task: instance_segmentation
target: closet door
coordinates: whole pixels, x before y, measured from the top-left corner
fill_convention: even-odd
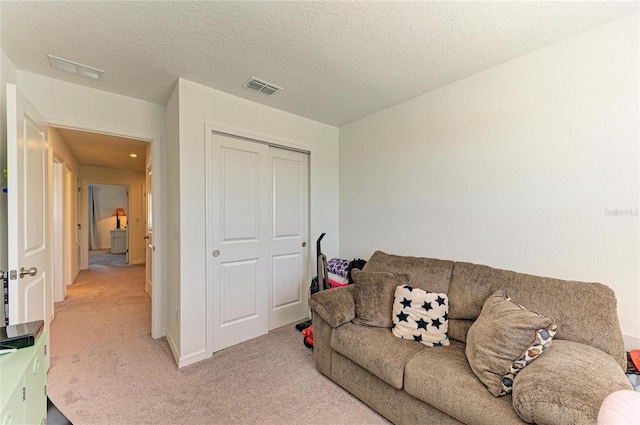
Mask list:
[[[206,216],[209,234],[209,276],[208,283],[212,296],[209,311],[212,328],[213,352],[267,333],[269,324],[268,305],[269,286],[271,279],[269,259],[270,215],[269,207],[271,190],[269,166],[269,146],[214,133],[208,147],[207,186],[208,211]]]
[[[272,191],[271,222],[271,237],[270,244],[272,277],[269,301],[269,330],[303,319],[308,313],[309,262],[308,231],[309,199],[308,154],[271,147],[270,155]]]

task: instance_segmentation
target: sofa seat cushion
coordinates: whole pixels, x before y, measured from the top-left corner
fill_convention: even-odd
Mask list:
[[[512,400],[510,395],[498,398],[492,396],[481,381],[475,375],[468,364],[465,353],[465,345],[457,341],[451,341],[451,346],[427,348],[407,362],[405,369],[404,386],[406,392],[416,398],[427,403],[462,422],[472,424],[519,424],[523,423],[512,407]]]
[[[404,368],[407,362],[426,348],[422,343],[396,338],[388,328],[381,328],[361,326],[351,323],[347,323],[333,330],[331,341],[331,347],[336,351],[369,371],[390,385],[398,389],[403,389]]]
[[[596,423],[600,406],[609,394],[619,390],[632,390],[631,385],[623,371],[612,356],[596,348],[575,342],[562,340],[555,340],[540,358],[522,370],[516,377],[513,384],[513,406],[523,419],[529,422],[549,424],[571,424]]]

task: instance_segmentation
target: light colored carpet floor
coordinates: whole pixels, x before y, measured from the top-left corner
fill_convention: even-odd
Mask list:
[[[150,338],[150,301],[144,290],[144,267],[94,265],[81,273],[74,285],[69,287],[67,300],[55,305],[56,317],[51,326],[51,366],[49,370],[47,388],[50,398],[75,425],[96,424],[389,424],[384,418],[316,371],[312,351],[303,345],[301,334],[295,331],[293,324],[273,331],[266,335],[216,353],[212,358],[182,369],[177,368],[165,339],[154,340]]]
[[[107,249],[103,250],[89,250],[89,254],[88,258],[90,267],[92,265],[126,265],[126,254],[112,254],[110,250]]]

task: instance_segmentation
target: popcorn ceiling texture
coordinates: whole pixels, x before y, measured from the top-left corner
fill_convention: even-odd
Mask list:
[[[165,105],[178,77],[328,124],[340,126],[561,40],[638,11],[638,2],[230,2],[25,2],[3,1],[1,5],[2,48],[19,69]],[[95,82],[48,68],[47,53],[105,70],[104,82]],[[285,88],[272,98],[241,88],[251,75]]]

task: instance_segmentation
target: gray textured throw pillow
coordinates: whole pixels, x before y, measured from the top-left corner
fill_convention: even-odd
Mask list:
[[[504,292],[499,290],[489,297],[485,302],[480,315],[468,331],[465,351],[470,367],[476,375],[486,386],[493,396],[497,397],[511,393],[514,379],[518,372],[538,357],[551,343],[553,337],[557,331],[557,326],[553,319],[528,310],[508,298]]]
[[[384,272],[367,272],[354,269],[352,275],[355,285],[354,289],[355,307],[356,316],[352,322],[359,325],[392,328],[392,315],[394,295],[397,287],[409,283],[409,279],[407,275]]]

